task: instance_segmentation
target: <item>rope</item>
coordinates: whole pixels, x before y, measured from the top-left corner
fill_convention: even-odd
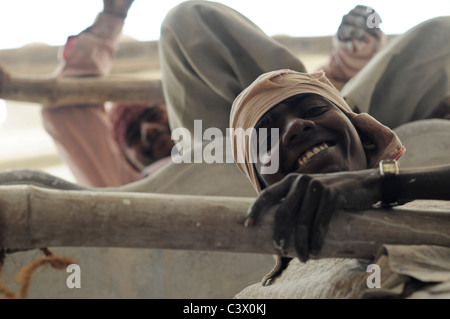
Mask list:
[[[32,278],[34,273],[38,267],[48,264],[55,269],[66,269],[70,264],[74,264],[74,261],[70,258],[63,256],[59,256],[54,254],[47,248],[42,248],[40,249],[44,254],[44,256],[37,259],[22,268],[17,275],[16,278],[21,285],[21,287],[18,295],[3,285],[2,279],[0,277],[0,294],[3,294],[6,298],[11,299],[26,299],[28,296],[29,289],[31,285]],[[3,249],[0,254],[0,273],[3,266],[5,257],[6,255]]]
[[[74,264],[73,260],[67,257],[54,255],[48,248],[40,248],[44,256],[37,259],[22,268],[17,275],[16,278],[21,285],[21,287],[18,295],[4,285],[0,276],[0,295],[4,295],[7,299],[23,299],[27,298],[33,275],[38,267],[48,264],[53,268],[58,269],[66,269],[70,264]],[[31,185],[61,190],[93,190],[67,181],[44,172],[29,170],[25,169],[23,170],[17,170],[0,172],[0,185]],[[0,249],[0,275],[5,260],[7,249]],[[0,76],[2,75],[1,68],[0,69]],[[105,187],[104,191],[109,191]]]
[[[61,256],[54,255],[47,247],[39,249],[43,252],[44,256],[39,258],[22,268],[16,276],[17,281],[22,285],[18,295],[4,285],[1,276],[0,279],[0,294],[9,299],[23,299],[27,298],[29,289],[31,285],[32,277],[36,269],[41,266],[48,264],[50,264],[52,268],[59,269],[66,269],[69,265],[74,263],[70,258]],[[89,190],[89,189],[69,182],[44,172],[29,170],[24,170],[8,171],[0,172],[0,185],[21,185],[19,184],[31,185],[62,190]],[[6,249],[0,249],[0,274],[2,269],[6,255]]]
[[[2,278],[0,276],[0,294],[4,295],[6,298],[11,299],[15,299],[16,297],[15,293],[10,290],[6,287],[4,286]],[[6,256],[5,251],[3,248],[0,252],[0,273],[2,269],[4,262]]]

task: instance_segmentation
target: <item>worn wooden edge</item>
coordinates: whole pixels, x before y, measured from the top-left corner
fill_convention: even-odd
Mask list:
[[[0,65],[6,68],[15,74],[45,74],[52,73],[58,64],[58,52],[61,46],[51,46],[44,44],[35,44],[17,48],[0,50]],[[118,48],[112,65],[111,74],[130,73],[142,73],[143,70],[159,70],[160,65],[159,62],[158,41],[140,41],[129,39],[119,41]],[[276,35],[272,37],[288,48],[295,54],[301,58],[302,55],[321,55],[330,53],[332,46],[332,36],[306,37],[297,37],[282,35]],[[388,41],[398,35],[388,35]]]
[[[34,186],[16,186],[0,186],[0,247],[14,250],[31,249],[43,247],[117,247],[235,252],[265,254],[274,254],[275,250],[272,242],[273,216],[269,215],[262,219],[257,227],[245,229],[244,222],[246,212],[254,199],[250,198],[129,193],[93,191],[65,191],[48,189]],[[345,257],[350,258],[372,258],[383,244],[410,245],[436,245],[450,247],[450,211],[440,210],[416,210],[397,207],[393,209],[381,209],[375,208],[362,211],[340,211],[332,218],[322,250],[311,258]],[[291,251],[289,256],[295,256],[295,252]]]
[[[160,79],[145,79],[122,76],[88,77],[66,78],[57,78],[46,76],[32,76],[28,77],[20,76],[12,76],[7,70],[0,68],[0,98],[7,100],[37,103],[48,108],[59,107],[67,105],[103,103],[109,101],[131,103],[146,103],[151,104],[164,102],[162,84]]]

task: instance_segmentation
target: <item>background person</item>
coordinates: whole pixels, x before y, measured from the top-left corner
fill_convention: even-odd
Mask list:
[[[66,105],[53,109],[42,108],[43,126],[52,137],[63,160],[68,166],[79,184],[94,187],[113,187],[128,184],[150,175],[158,170],[170,161],[170,153],[174,144],[171,137],[165,104],[141,105],[121,103],[114,103],[108,111],[105,105]],[[109,74],[114,55],[127,13],[133,2],[132,0],[104,0],[104,9],[99,14],[93,24],[76,36],[69,37],[61,55],[61,63],[55,72],[56,77],[105,76]]]

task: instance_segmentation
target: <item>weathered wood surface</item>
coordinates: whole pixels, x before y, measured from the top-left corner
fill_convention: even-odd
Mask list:
[[[0,64],[15,74],[47,74],[53,72],[58,64],[58,52],[61,48],[57,46],[50,46],[43,44],[34,44],[20,48],[0,50]],[[158,41],[138,41],[130,39],[122,39],[119,43],[118,47],[111,70],[112,74],[123,73],[140,73],[144,70],[159,70],[160,65],[159,62]],[[301,37],[275,36],[277,40],[292,50],[295,54],[319,54],[331,52],[331,36],[317,37]]]
[[[161,87],[158,41],[141,42],[137,41],[124,41],[119,44],[119,48],[114,59],[111,72],[113,76],[98,78],[55,79],[50,76],[58,65],[57,53],[60,48],[43,45],[28,46],[16,49],[0,50],[0,79],[0,99],[37,103],[50,107],[59,106],[68,104],[101,103],[108,101],[146,103],[160,103],[163,99],[163,93]],[[314,56],[327,56],[331,50],[331,36],[317,37],[300,37],[276,36],[275,39],[287,47],[302,60],[307,60]],[[124,74],[132,75],[141,74],[147,74],[146,78],[138,77],[123,77]],[[396,36],[390,35],[389,39]],[[151,78],[147,77],[151,73]]]
[[[48,74],[53,72],[59,63],[58,56],[59,46],[50,46],[43,44],[33,44],[19,48],[0,50],[0,64],[14,74],[26,75],[35,74]],[[111,71],[112,74],[135,73],[139,73],[150,70],[159,70],[160,66],[158,47],[158,41],[137,41],[133,39],[127,39],[124,37],[119,43],[117,52],[116,52]],[[296,37],[279,35],[272,37],[287,47],[302,60],[304,56],[313,55],[328,55],[332,48],[332,36],[312,37]],[[398,35],[388,35],[389,40]]]
[[[30,186],[0,186],[0,247],[11,249],[27,249],[43,247],[122,247],[208,251],[239,252],[273,254],[274,250],[271,238],[274,219],[270,216],[263,219],[257,228],[244,228],[244,215],[254,199],[248,198],[171,195],[83,191],[63,191]],[[373,209],[357,212],[341,211],[333,217],[325,243],[319,255],[313,257],[352,257],[365,258],[372,257],[382,244],[420,244],[450,246],[450,211],[438,210],[417,210],[396,208],[391,210]]]
[[[46,107],[50,107],[79,104],[102,103],[109,101],[139,103],[160,103],[164,101],[160,79],[146,79],[119,77],[91,77],[73,78],[33,77],[20,77],[11,75],[0,67],[0,98],[7,100],[21,101],[41,104]]]

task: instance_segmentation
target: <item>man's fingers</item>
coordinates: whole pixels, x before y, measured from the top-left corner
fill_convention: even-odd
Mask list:
[[[361,41],[365,39],[368,34],[377,39],[381,38],[380,37],[379,23],[381,22],[381,19],[377,12],[376,12],[371,8],[364,6],[358,6],[347,14],[343,16],[341,23],[338,29],[337,35],[339,40],[345,42],[354,39]]]
[[[304,195],[300,208],[297,212],[297,216],[295,222],[296,227],[295,230],[295,246],[297,253],[299,259],[304,262],[309,259],[310,244],[311,246],[310,239],[311,229],[321,197],[322,187],[318,182],[312,181],[307,181],[307,184],[303,184],[302,188]]]
[[[371,11],[372,13],[373,9],[367,6],[359,5],[356,6],[356,7],[349,12],[349,14],[359,15],[362,16],[367,16]]]
[[[304,189],[301,184],[305,184],[305,179],[309,179],[304,176],[300,176],[294,180],[286,197],[277,210],[275,216],[275,226],[273,236],[274,246],[284,255],[286,254],[289,248],[291,239],[295,225],[295,219],[304,197]]]
[[[292,180],[296,177],[290,175],[278,183],[272,185],[268,188],[262,191],[250,207],[247,212],[245,223],[245,227],[250,227],[256,224],[261,216],[263,215],[274,206],[279,204],[285,198],[288,193],[291,186]]]
[[[348,14],[350,15],[345,15],[342,19],[342,20],[341,24],[345,25],[349,25],[353,26],[357,28],[366,28],[367,26],[367,17],[358,15],[354,15]]]
[[[330,189],[325,192],[322,197],[311,229],[310,240],[311,246],[310,252],[313,254],[317,254],[320,250],[322,246],[327,232],[328,226],[330,222],[332,217],[335,213],[342,205],[342,201],[334,189]]]
[[[309,249],[308,245],[303,244],[307,242],[308,242],[309,236],[309,229],[307,226],[303,225],[297,225],[295,232],[295,248],[297,253],[297,257],[298,257],[300,261],[305,262],[308,260],[309,256]]]
[[[340,42],[350,41],[356,39],[361,41],[365,39],[366,35],[366,33],[363,29],[350,25],[341,25],[339,28],[337,35]]]

